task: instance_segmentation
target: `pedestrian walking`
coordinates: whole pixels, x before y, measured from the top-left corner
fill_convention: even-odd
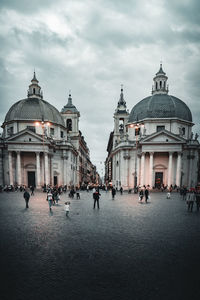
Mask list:
[[[198,212],[200,208],[200,193],[197,193],[196,196],[196,208]]]
[[[23,196],[24,197],[26,205],[26,208],[29,208],[28,203],[29,203],[30,195],[30,194],[26,189]]]
[[[58,192],[55,196],[56,205],[58,205],[59,199],[60,201],[60,196]]]
[[[149,197],[149,191],[146,187],[145,189],[145,193],[144,191],[145,197],[145,201],[147,204],[147,201]]]
[[[123,193],[123,189],[124,188],[120,187],[120,192],[121,196]]]
[[[185,201],[186,200],[187,192],[187,188],[185,187],[183,187],[182,196],[183,198],[181,199]]]
[[[30,187],[31,193],[31,195],[34,195],[34,186],[32,186]]]
[[[144,195],[143,189],[142,188],[139,192],[139,201],[142,202]]]
[[[50,190],[47,195],[47,199],[49,206],[49,210],[51,211],[52,210],[51,206],[52,208],[53,202],[53,196]]]
[[[188,206],[188,212],[192,212],[193,211],[193,207],[195,199],[195,195],[191,190],[187,195],[186,202]]]
[[[94,202],[93,209],[95,209],[96,205],[97,202],[97,207],[99,210],[99,199],[101,194],[99,193],[97,189],[96,189],[94,193],[93,192],[93,196]]]
[[[78,189],[76,191],[76,198],[79,199],[80,199],[80,193]]]
[[[116,194],[116,190],[114,185],[112,188],[112,199],[114,200]]]
[[[69,216],[70,206],[70,202],[68,201],[69,202],[65,202],[65,207],[64,207],[66,214],[67,218]]]

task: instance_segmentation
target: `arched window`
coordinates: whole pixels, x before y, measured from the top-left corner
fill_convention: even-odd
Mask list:
[[[162,88],[162,81],[160,81],[160,88]]]
[[[72,120],[71,119],[67,119],[66,124],[67,129],[68,133],[70,131],[72,131]]]
[[[35,88],[33,88],[33,94],[35,94]]]
[[[156,91],[158,88],[158,83],[156,81]]]

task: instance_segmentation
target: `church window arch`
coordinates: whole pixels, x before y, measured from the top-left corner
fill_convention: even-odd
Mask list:
[[[160,81],[160,88],[162,88],[162,81]]]
[[[35,94],[35,88],[33,88],[33,94]]]
[[[72,119],[67,119],[66,124],[67,129],[68,133],[70,131],[72,131]]]

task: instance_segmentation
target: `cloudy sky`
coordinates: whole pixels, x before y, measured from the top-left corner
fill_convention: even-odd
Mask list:
[[[150,95],[153,77],[159,68],[162,59],[164,70],[169,78],[169,93],[183,100],[191,109],[195,123],[194,132],[200,132],[200,7],[200,0],[92,0],[42,0],[0,0],[0,122],[4,122],[4,117],[11,105],[17,101],[26,97],[27,90],[35,68],[37,77],[43,90],[44,98],[59,110],[67,103],[68,93],[72,91],[73,102],[81,113],[80,128],[90,149],[91,159],[101,174],[106,155],[106,150],[109,134],[113,129],[113,114],[119,100],[120,84],[124,84],[124,93],[129,111],[139,101],[145,97]]]

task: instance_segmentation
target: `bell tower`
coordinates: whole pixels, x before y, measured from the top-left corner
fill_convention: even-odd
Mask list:
[[[71,92],[69,92],[68,101],[66,105],[62,108],[61,113],[64,120],[66,129],[67,129],[67,133],[68,137],[73,138],[78,136],[79,134],[79,120],[80,114],[74,104],[73,106]]]
[[[115,148],[118,144],[120,141],[124,140],[127,136],[127,131],[126,127],[128,120],[129,117],[129,113],[127,109],[125,100],[124,99],[123,89],[123,85],[121,85],[121,89],[120,98],[118,102],[118,104],[114,114],[114,127],[113,144],[113,148]]]

